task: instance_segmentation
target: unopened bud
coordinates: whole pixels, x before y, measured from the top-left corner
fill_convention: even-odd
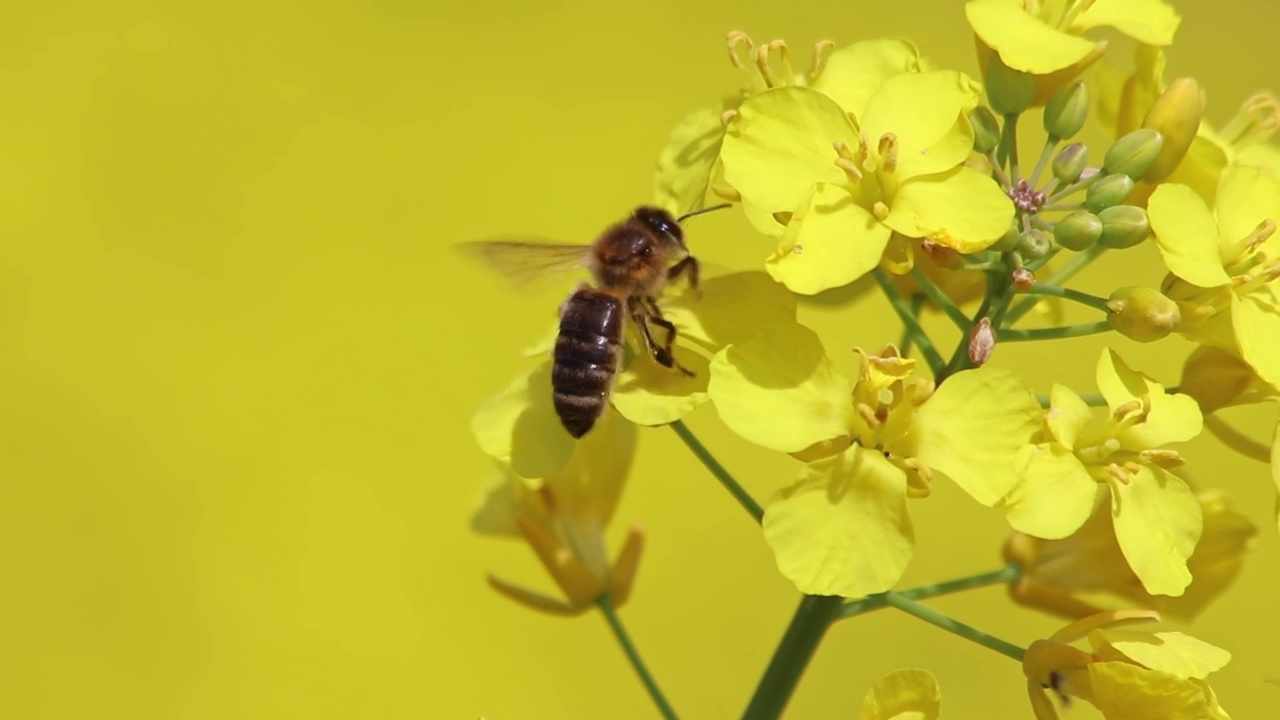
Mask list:
[[[1135,184],[1132,178],[1125,174],[1118,173],[1099,178],[1086,189],[1085,208],[1091,212],[1096,213],[1106,208],[1118,205],[1124,202],[1133,190]]]
[[[1083,82],[1078,81],[1058,88],[1046,103],[1043,118],[1043,122],[1046,133],[1053,138],[1068,139],[1080,131],[1086,121],[1089,109],[1089,98]]]
[[[1125,135],[1109,148],[1104,157],[1103,168],[1108,174],[1122,173],[1132,178],[1142,177],[1154,163],[1163,148],[1163,138],[1158,131],[1148,128],[1140,128]]]
[[[989,318],[983,317],[973,328],[969,334],[968,351],[968,358],[975,366],[980,366],[987,362],[991,355],[996,344],[996,335]]]
[[[1109,325],[1124,336],[1139,342],[1150,342],[1162,339],[1177,329],[1181,321],[1179,308],[1175,302],[1154,289],[1143,287],[1124,287],[1113,292],[1107,302]]]
[[[969,115],[969,120],[974,133],[974,151],[983,154],[989,153],[997,147],[1000,137],[1000,129],[996,118],[990,109],[984,106],[977,106]]]
[[[1048,254],[1052,249],[1052,242],[1046,233],[1037,229],[1032,229],[1022,233],[1017,247],[1018,252],[1024,260],[1031,260],[1041,258]]]
[[[1157,158],[1141,178],[1147,182],[1156,183],[1168,177],[1184,158],[1198,132],[1205,106],[1204,94],[1198,83],[1193,78],[1178,78],[1172,82],[1153,104],[1143,120],[1142,127],[1158,131],[1163,138],[1163,146]]]
[[[1015,249],[1020,241],[1021,237],[1021,231],[1017,223],[1013,222],[1009,227],[1001,238],[988,249],[998,252],[1009,252]]]
[[[1033,272],[1025,268],[1016,268],[1012,274],[1012,279],[1014,287],[1019,291],[1024,292],[1028,291],[1036,285],[1037,280]]]
[[[1145,211],[1139,207],[1127,205],[1121,205],[1102,210],[1098,215],[1104,227],[1098,242],[1103,247],[1118,249],[1133,247],[1147,238],[1150,233],[1149,222]]]
[[[1094,245],[1102,235],[1103,227],[1102,222],[1098,216],[1090,212],[1084,211],[1077,211],[1068,215],[1056,223],[1053,230],[1054,238],[1058,245],[1068,250],[1079,252],[1086,250]]]
[[[1052,164],[1052,171],[1055,178],[1063,184],[1070,184],[1076,182],[1087,165],[1087,147],[1081,143],[1072,143],[1061,150],[1055,158]]]
[[[1031,106],[1035,92],[1035,81],[1033,75],[1010,68],[1002,62],[998,54],[992,54],[985,75],[987,96],[991,107],[994,112],[1001,115],[1009,115],[1021,113]]]

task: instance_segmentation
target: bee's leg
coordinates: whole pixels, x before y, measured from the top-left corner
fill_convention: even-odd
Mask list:
[[[675,330],[674,326],[659,315],[653,314],[643,301],[638,298],[628,299],[628,306],[631,317],[639,330],[647,351],[656,362],[666,367],[675,369],[689,376],[694,376],[693,372],[679,364],[674,358],[671,351]],[[668,337],[664,347],[658,347],[652,337],[648,321],[652,321],[668,330]]]
[[[648,321],[666,330],[666,335],[661,352],[674,361],[672,351],[677,335],[677,327],[663,316],[654,297],[645,297],[644,302],[648,310]],[[689,376],[694,376],[693,372],[677,364],[676,367]]]
[[[689,287],[699,298],[701,293],[700,284],[700,265],[694,256],[688,255],[674,265],[668,270],[667,277],[668,281],[674,281],[683,275],[687,275]]]

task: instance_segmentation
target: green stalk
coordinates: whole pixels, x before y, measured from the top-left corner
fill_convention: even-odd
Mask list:
[[[1104,321],[1061,327],[1029,329],[1005,329],[1000,331],[999,336],[1001,341],[1009,342],[1032,341],[1070,338],[1112,331],[1109,321]]]
[[[744,509],[750,514],[757,524],[761,522],[764,510],[720,463],[715,458],[681,420],[677,420],[669,425],[685,444],[702,463]]]
[[[1007,160],[1010,169],[1009,173],[1010,187],[1017,184],[1020,178],[1017,148],[1017,125],[1019,118],[1019,114],[1006,114],[1004,120],[999,147],[999,157],[1002,161]]]
[[[662,716],[666,720],[678,720],[677,714],[666,699],[641,657],[620,619],[609,597],[605,595],[595,601],[607,621],[614,635]]]
[[[1038,284],[1022,292],[1022,294],[1058,297],[1088,306],[1109,313],[1108,300],[1097,296],[1072,289],[1054,285]]]
[[[1039,158],[1028,181],[1031,186],[1035,187],[1052,154],[1060,140],[1060,139],[1051,135],[1046,137],[1046,141]]]
[[[968,331],[970,324],[970,320],[954,303],[949,297],[936,286],[930,278],[916,267],[912,267],[909,275],[916,281],[928,298],[934,302],[963,333]]]
[[[898,346],[903,356],[907,356],[912,348],[914,340],[912,332],[910,328],[904,326],[902,334]],[[913,294],[910,299],[910,309],[913,317],[919,318],[921,312],[924,304],[927,300],[926,296],[918,294]]]
[[[953,619],[942,613],[916,602],[897,593],[889,592],[886,603],[904,612],[952,633],[1002,654],[1019,662],[1023,660],[1026,653],[1025,649]]]
[[[743,720],[776,720],[780,717],[806,668],[827,630],[840,613],[843,599],[837,596],[824,596],[804,595],[744,713]]]
[[[1099,245],[1095,245],[1086,251],[1077,254],[1064,266],[1044,281],[1045,284],[1059,286],[1082,270],[1107,249]],[[1034,298],[1026,298],[1017,304],[1010,310],[1005,325],[1010,326],[1022,317],[1034,307],[1037,302]]]
[[[1007,584],[1017,579],[1021,574],[1021,566],[1012,563],[995,571],[917,587],[895,593],[910,600],[921,600],[967,590],[999,584]],[[888,606],[888,593],[881,593],[843,603],[839,619],[852,617]]]
[[[943,359],[917,320],[912,314],[910,306],[892,284],[882,268],[877,267],[872,273],[875,280],[904,325],[904,329],[910,332],[931,370],[936,374],[943,366]]]

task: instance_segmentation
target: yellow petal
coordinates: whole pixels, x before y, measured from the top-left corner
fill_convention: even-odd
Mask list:
[[[990,246],[1004,234],[1012,220],[1014,208],[1011,201],[991,178],[962,166],[948,172],[917,178],[904,183],[892,199],[890,212],[884,223],[894,230],[910,237],[927,238],[963,253],[973,253]]]
[[[1097,384],[1109,407],[1113,409],[1145,396],[1149,398],[1150,411],[1145,422],[1137,423],[1122,432],[1118,439],[1125,448],[1135,450],[1157,448],[1169,443],[1184,442],[1197,436],[1203,428],[1202,414],[1194,399],[1185,394],[1167,394],[1162,385],[1128,367],[1113,350],[1107,349],[1102,353],[1096,372]]]
[[[1232,151],[1207,128],[1207,124],[1202,123],[1199,133],[1193,141],[1184,159],[1164,182],[1169,183],[1176,183],[1188,186],[1206,203],[1214,202],[1219,177],[1231,161]]]
[[[692,293],[685,293],[669,300],[662,305],[664,316],[679,328],[679,341],[696,345],[711,354],[734,342],[744,340],[754,335],[763,327],[777,322],[794,321],[796,314],[795,297],[763,271],[732,273],[711,278],[702,282],[700,298]]]
[[[763,329],[756,337],[730,346],[716,355],[711,364],[709,392],[721,418],[729,428],[748,440],[764,447],[784,452],[797,452],[817,443],[847,435],[852,411],[850,397],[852,389],[849,381],[837,372],[814,332],[793,321],[775,323]]]
[[[1209,288],[1227,284],[1231,280],[1223,268],[1219,252],[1218,231],[1213,217],[1204,201],[1188,186],[1164,182],[1155,190],[1148,201],[1147,212],[1157,245],[1166,264],[1175,275],[1199,287]]]
[[[1005,501],[1008,521],[1015,530],[1043,539],[1061,539],[1075,533],[1091,515],[1099,492],[1099,487],[1082,464],[1069,449],[1057,443],[1025,446],[1019,454],[1017,463],[1020,479]]]
[[[1005,64],[1016,70],[1041,75],[1066,68],[1086,58],[1094,50],[1094,43],[1058,30],[1027,13],[1020,0],[973,0],[965,5],[966,16],[976,35],[987,45],[997,51]]]
[[[1146,45],[1166,46],[1171,44],[1181,19],[1173,8],[1161,0],[1096,0],[1072,22],[1072,29],[1083,30],[1103,26],[1112,27]]]
[[[569,616],[579,615],[585,612],[589,606],[572,606],[565,602],[505,581],[492,575],[488,575],[487,580],[491,588],[506,597],[529,608],[554,615]]]
[[[1242,240],[1254,232],[1260,223],[1268,220],[1275,224],[1280,224],[1280,181],[1265,171],[1257,168],[1232,165],[1224,170],[1220,179],[1216,197],[1215,210],[1219,235],[1224,253],[1223,261],[1230,263],[1235,261]],[[1267,245],[1278,241],[1272,240]]]
[[[821,75],[810,86],[833,98],[845,111],[861,117],[871,96],[888,79],[901,74],[922,72],[918,49],[907,41],[894,38],[880,38],[854,43],[833,52],[828,57]]]
[[[709,376],[709,360],[677,345],[673,353],[676,360],[695,374],[689,377],[675,369],[662,366],[647,354],[635,357],[617,377],[610,400],[614,408],[625,418],[640,425],[653,426],[668,424],[683,417],[707,400],[707,387]],[[657,328],[653,328],[660,338],[665,333]]]
[[[721,120],[723,113],[735,106],[737,102],[725,102],[713,107],[701,109],[688,115],[677,125],[659,156],[655,172],[655,200],[658,205],[677,215],[705,206],[720,150],[721,141],[724,135],[724,126]]]
[[[1232,657],[1229,652],[1180,632],[1140,632],[1120,630],[1099,630],[1090,634],[1090,641],[1101,660],[1133,661],[1149,669],[1170,674],[1183,679],[1195,678],[1202,679],[1225,666]]]
[[[1181,597],[1162,597],[1156,607],[1165,614],[1190,621],[1232,585],[1242,568],[1245,556],[1253,546],[1258,530],[1246,516],[1232,509],[1220,492],[1205,492],[1197,493],[1197,500],[1201,505],[1203,521],[1203,532],[1187,565],[1194,579]]]
[[[929,672],[922,669],[909,668],[897,670],[878,679],[865,697],[858,720],[937,720],[940,706],[940,691],[935,677]]]
[[[1069,448],[1074,448],[1080,433],[1093,418],[1094,412],[1081,397],[1068,387],[1056,384],[1051,387],[1050,407],[1045,414],[1045,424],[1050,434],[1060,444]]]
[[[1243,358],[1260,378],[1274,386],[1280,387],[1280,341],[1280,310],[1269,289],[1265,287],[1243,296],[1233,295],[1232,316],[1236,339]]]
[[[906,483],[904,473],[877,452],[854,445],[841,454],[806,465],[799,482],[780,492],[768,505],[763,520],[764,537],[773,550],[780,572],[806,594],[856,597],[886,591],[899,580],[911,558],[914,544],[912,525],[906,507]]]
[[[919,409],[916,419],[916,456],[930,467],[944,473],[976,500],[991,507],[1006,496],[1018,480],[1015,461],[1020,448],[1029,443],[1039,428],[1041,410],[1035,398],[1016,376],[1004,370],[985,366],[978,369],[961,372],[949,377]]]
[[[483,403],[472,418],[471,429],[483,451],[510,466],[516,474],[526,478],[539,478],[551,476],[563,468],[571,456],[575,443],[574,439],[561,424],[552,404],[551,362],[544,362],[526,376],[514,381],[498,395]]]
[[[855,203],[846,188],[823,183],[817,186],[813,194],[792,220],[777,250],[768,260],[767,269],[770,275],[794,292],[809,295],[851,283],[878,265],[891,233],[889,227],[881,223],[869,212]]]
[[[1090,685],[1093,691],[1094,703],[1105,717],[1129,720],[1202,720],[1226,716],[1214,713],[1206,688],[1195,681],[1180,679],[1173,675],[1119,662],[1099,662],[1088,665]]]
[[[845,173],[834,164],[838,157],[833,145],[837,140],[852,148],[858,147],[858,136],[848,117],[836,102],[824,94],[805,87],[788,86],[766,90],[745,101],[729,124],[720,155],[726,182],[740,193],[745,201],[767,212],[793,212],[814,183],[823,182],[838,184],[846,182]]]
[[[1113,483],[1113,519],[1117,538],[1124,556],[1149,594],[1180,596],[1192,579],[1186,564],[1203,530],[1201,509],[1185,482],[1160,468],[1144,465],[1125,483]]]
[[[606,413],[593,429],[578,442],[569,462],[563,470],[545,479],[543,486],[553,497],[556,513],[571,520],[575,528],[596,539],[592,541],[603,550],[603,543],[598,538],[614,513],[624,488],[635,453],[637,430],[635,425],[615,413]],[[603,567],[604,557],[594,557],[591,561]],[[589,544],[584,538],[582,545]]]
[[[942,172],[954,168],[967,158],[973,146],[972,128],[964,113],[976,106],[980,93],[980,87],[966,76],[953,70],[902,74],[886,81],[869,100],[865,114],[860,117],[860,126],[871,147],[876,147],[884,134],[893,133],[899,146],[896,175],[903,180],[921,175]]]
[[[472,517],[471,527],[474,532],[483,535],[519,537],[519,529],[516,523],[516,509],[518,501],[514,482],[519,482],[504,465],[496,465],[491,475],[490,486],[480,506]]]

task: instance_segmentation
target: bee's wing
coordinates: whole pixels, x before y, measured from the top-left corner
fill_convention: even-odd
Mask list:
[[[529,287],[537,280],[551,278],[584,269],[591,249],[590,244],[560,244],[539,242],[532,238],[484,240],[462,243],[454,247],[466,255],[477,258],[518,286]]]

